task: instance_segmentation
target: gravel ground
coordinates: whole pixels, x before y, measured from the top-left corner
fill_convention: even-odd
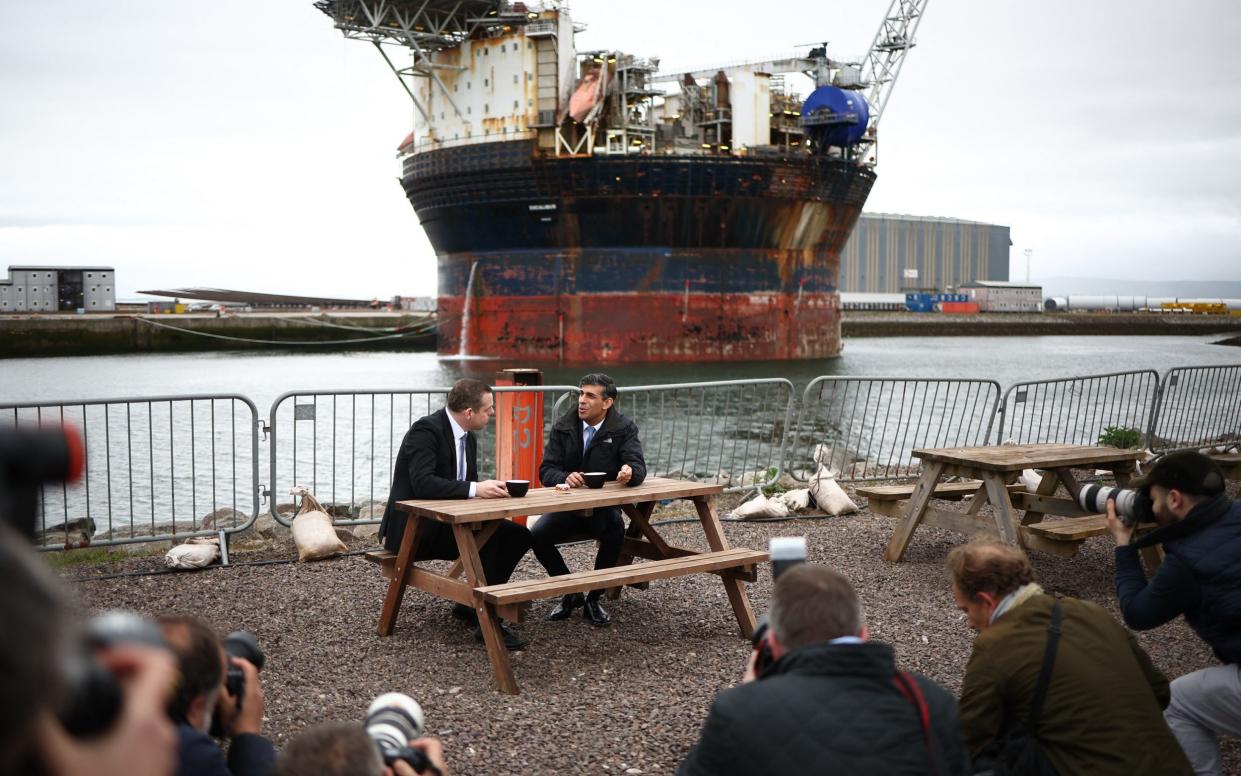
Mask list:
[[[265,732],[280,746],[301,729],[322,721],[360,719],[371,699],[389,690],[407,693],[423,704],[428,731],[442,738],[453,773],[672,773],[695,740],[715,693],[737,682],[750,648],[740,636],[721,583],[711,574],[656,582],[646,591],[626,590],[621,600],[609,604],[613,627],[599,630],[580,617],[557,623],[542,621],[552,602],[538,602],[520,630],[532,643],[511,660],[523,694],[513,697],[496,693],[486,653],[469,628],[450,616],[448,605],[414,589],[407,592],[393,637],[379,639],[374,631],[386,586],[375,566],[356,555],[308,564],[260,563],[294,556],[291,543],[255,550],[234,549],[232,567],[201,572],[97,578],[100,574],[159,569],[159,558],[133,558],[117,564],[62,572],[67,578],[87,574],[96,577],[71,584],[84,606],[92,610],[121,607],[152,614],[192,612],[223,630],[255,630],[269,659],[262,675],[267,707]],[[954,604],[943,567],[946,554],[963,537],[928,527],[918,530],[902,564],[880,560],[894,521],[865,511],[859,515],[760,523],[725,523],[732,545],[764,549],[772,536],[806,535],[809,560],[834,566],[850,577],[865,605],[872,638],[894,644],[902,669],[920,671],[957,693],[974,638]],[[1048,590],[1097,602],[1117,615],[1110,537],[1088,540],[1071,560],[1034,552],[1033,559],[1039,580]],[[1172,677],[1215,664],[1209,649],[1180,621],[1137,636],[1158,667]],[[668,539],[685,547],[706,549],[699,529],[693,524],[670,524],[661,530]],[[772,586],[767,569],[749,590],[756,612],[763,611]],[[589,568],[594,546],[577,545],[564,550],[571,569]],[[1225,771],[1241,773],[1241,744],[1225,742]],[[519,567],[515,578],[544,575],[532,554]],[[685,515],[671,508],[659,508],[655,521]]]

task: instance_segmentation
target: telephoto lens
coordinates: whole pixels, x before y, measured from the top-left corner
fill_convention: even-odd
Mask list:
[[[402,759],[418,773],[439,773],[431,764],[425,753],[409,746],[408,742],[421,736],[423,728],[424,718],[420,705],[408,695],[393,692],[377,696],[368,709],[365,724],[367,733],[375,743],[386,766]]]
[[[89,739],[107,732],[113,725],[121,709],[123,696],[114,676],[93,656],[95,650],[129,644],[167,648],[158,626],[150,620],[133,612],[119,610],[107,612],[91,619],[85,624],[78,639],[72,643],[64,658],[64,672],[67,688],[66,698],[57,715],[65,730],[77,739]]]
[[[769,543],[769,553],[772,565],[773,581],[777,579],[785,570],[806,560],[806,544],[805,537],[773,537]]]
[[[1109,487],[1095,484],[1082,486],[1076,496],[1077,503],[1083,510],[1094,513],[1106,514],[1107,508],[1107,501],[1113,498],[1117,515],[1124,525],[1132,527],[1142,522],[1153,522],[1152,503],[1147,489],[1126,489],[1115,487]]]

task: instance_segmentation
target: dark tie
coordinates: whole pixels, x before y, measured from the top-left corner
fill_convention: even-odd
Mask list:
[[[597,430],[592,426],[587,426],[584,432],[584,443],[583,450],[584,454],[589,447]]]

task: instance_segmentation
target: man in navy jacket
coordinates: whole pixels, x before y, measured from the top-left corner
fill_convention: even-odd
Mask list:
[[[505,482],[498,480],[478,481],[477,444],[473,433],[486,427],[494,413],[494,397],[490,386],[478,380],[464,378],[456,382],[448,394],[446,407],[415,422],[404,437],[394,465],[393,485],[378,533],[387,550],[398,553],[408,517],[395,507],[396,501],[417,499],[508,498]],[[530,533],[524,526],[502,519],[490,540],[480,548],[479,554],[487,584],[502,584],[508,581],[513,571],[530,546]],[[451,525],[425,520],[414,560],[438,559],[455,560],[460,556]],[[501,630],[507,649],[521,650],[527,642],[502,623]],[[477,616],[472,608],[459,603],[452,608],[454,616],[474,622]],[[475,639],[482,641],[481,629],[475,628]]]
[[[1225,491],[1225,480],[1218,466],[1207,456],[1191,451],[1169,454],[1158,460],[1148,473],[1132,483],[1131,487],[1148,489],[1158,529],[1134,541],[1132,529],[1117,518],[1113,501],[1108,503],[1108,527],[1116,542],[1116,581],[1118,598],[1125,623],[1136,630],[1153,629],[1183,614],[1191,627],[1212,649],[1222,664],[1190,673],[1171,682],[1171,701],[1164,715],[1197,774],[1222,774],[1218,735],[1241,736],[1241,502],[1230,500]],[[1162,544],[1166,558],[1148,585],[1138,554],[1140,547]]]
[[[547,488],[563,483],[575,488],[585,486],[583,472],[604,472],[607,479],[631,486],[639,485],[646,477],[646,467],[636,424],[619,412],[615,406],[617,391],[615,382],[607,374],[595,373],[582,377],[577,407],[564,415],[553,426],[540,468],[540,480]],[[585,535],[599,540],[595,569],[608,568],[616,565],[623,546],[624,526],[619,507],[596,508],[589,517],[580,512],[557,512],[541,515],[531,532],[534,552],[550,576],[566,575],[569,571],[556,545],[576,535]],[[584,597],[579,593],[566,595],[548,617],[551,621],[567,619],[577,607],[584,607],[584,616],[597,626],[609,626],[611,618],[598,602],[603,590],[597,590]]]

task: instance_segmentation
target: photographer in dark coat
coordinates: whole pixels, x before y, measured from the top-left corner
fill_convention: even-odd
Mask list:
[[[677,772],[683,776],[709,776],[788,774],[967,774],[968,762],[961,740],[955,698],[926,677],[897,671],[892,647],[868,640],[860,603],[847,578],[822,565],[800,564],[782,573],[773,589],[767,637],[774,663],[755,678],[756,649],[741,685],[721,692],[714,702],[699,739]],[[925,705],[925,716],[920,712],[919,694]]]
[[[540,481],[547,487],[565,483],[574,488],[585,486],[583,472],[605,472],[607,480],[631,486],[641,485],[647,474],[637,425],[616,410],[617,387],[607,374],[595,373],[582,377],[577,407],[560,418],[552,428],[540,469]],[[551,576],[565,575],[570,572],[555,544],[583,533],[599,541],[595,569],[609,568],[616,565],[623,545],[624,525],[619,507],[596,508],[589,516],[577,511],[548,513],[540,516],[531,532],[534,554]],[[584,607],[584,616],[597,626],[609,626],[611,618],[599,603],[603,590],[597,590],[584,597],[579,593],[566,595],[548,617],[549,621],[567,619],[577,607]]]
[[[1117,594],[1125,623],[1138,631],[1157,627],[1182,615],[1223,664],[1196,671],[1173,680],[1165,718],[1197,774],[1222,774],[1218,735],[1241,736],[1241,503],[1226,496],[1224,475],[1212,460],[1196,451],[1167,454],[1129,487],[1148,490],[1153,516],[1160,528],[1135,540],[1133,528],[1118,520],[1113,501],[1108,503],[1108,526],[1117,544],[1115,552]],[[1139,548],[1162,544],[1166,558],[1148,585],[1139,557]]]
[[[178,776],[267,776],[275,771],[276,753],[272,743],[260,734],[264,710],[264,698],[257,669],[249,661],[227,655],[214,631],[200,619],[186,616],[169,616],[160,619],[160,626],[167,644],[176,656],[180,673],[175,693],[169,704],[169,714],[177,725],[180,742]],[[230,661],[242,669],[245,678],[241,697],[231,697],[225,680],[227,665]],[[218,719],[224,735],[230,739],[227,758],[218,744],[207,734],[214,718]]]

